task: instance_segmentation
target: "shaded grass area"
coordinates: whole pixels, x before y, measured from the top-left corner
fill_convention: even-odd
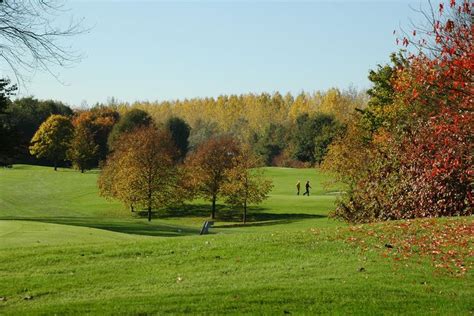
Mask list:
[[[83,218],[79,217],[56,217],[52,218],[46,217],[29,217],[24,219],[14,218],[10,218],[10,220],[23,221],[31,221],[55,224],[67,225],[85,227],[110,231],[119,233],[148,236],[171,237],[191,235],[196,235],[200,231],[196,228],[181,226],[167,225],[158,223],[148,224],[145,222],[138,222],[122,220],[115,220],[111,219],[106,221],[94,222],[93,219],[87,217]],[[4,218],[1,220],[9,220],[9,218]]]

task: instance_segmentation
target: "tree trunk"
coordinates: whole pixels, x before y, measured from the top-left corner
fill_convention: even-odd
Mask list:
[[[81,173],[84,173],[84,169],[81,168]]]
[[[243,222],[245,225],[247,218],[247,204],[245,200],[244,205],[244,209],[243,218]]]
[[[134,212],[134,208],[133,204],[130,204],[130,208],[131,212]]]
[[[54,171],[57,171],[57,162],[58,161],[54,160]]]
[[[151,210],[151,206],[148,206],[148,220],[150,223],[152,214]]]
[[[212,208],[211,219],[215,219],[216,209],[216,196],[213,196],[212,201]]]

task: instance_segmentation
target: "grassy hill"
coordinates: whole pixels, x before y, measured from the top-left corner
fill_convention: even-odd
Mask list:
[[[238,221],[238,213],[221,206],[216,227],[211,235],[199,236],[197,232],[209,213],[209,206],[202,200],[175,210],[161,211],[150,224],[143,218],[131,214],[120,205],[98,197],[95,184],[97,174],[93,172],[83,174],[65,169],[55,172],[48,168],[19,165],[0,171],[0,315],[89,313],[96,314],[156,314],[160,313],[259,314],[309,314],[322,313],[345,314],[470,314],[474,308],[472,271],[462,275],[438,269],[425,258],[416,256],[400,261],[384,257],[382,251],[389,237],[366,238],[364,245],[348,242],[353,236],[352,228],[327,217],[339,188],[323,188],[322,183],[330,179],[314,169],[267,168],[266,174],[274,179],[275,188],[269,200],[250,212],[251,222],[244,226]],[[294,190],[295,181],[311,180],[314,190],[310,197],[296,196]],[[456,219],[449,222],[472,222],[472,219]],[[472,267],[472,257],[465,264]],[[381,230],[386,224],[378,224]]]

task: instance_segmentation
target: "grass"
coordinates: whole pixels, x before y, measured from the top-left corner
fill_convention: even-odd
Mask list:
[[[266,173],[274,180],[275,188],[269,200],[251,211],[252,221],[243,227],[237,220],[237,215],[221,205],[220,216],[212,235],[198,236],[197,232],[208,215],[208,207],[203,200],[176,210],[163,211],[149,224],[142,218],[133,216],[119,205],[99,198],[95,189],[96,173],[82,174],[64,169],[56,173],[46,167],[15,166],[11,169],[0,170],[0,315],[37,314],[159,314],[166,313],[185,314],[315,314],[319,313],[342,314],[472,314],[474,306],[472,271],[462,276],[439,272],[431,265],[412,257],[400,263],[382,256],[379,251],[387,240],[371,237],[363,246],[348,242],[346,237],[354,232],[344,224],[326,217],[333,206],[336,188],[325,188],[321,184],[330,178],[312,169],[267,168]],[[310,197],[295,196],[294,185],[299,180],[310,179],[314,188]]]

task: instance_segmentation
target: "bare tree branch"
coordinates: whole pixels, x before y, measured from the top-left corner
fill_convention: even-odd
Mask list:
[[[0,58],[13,73],[18,83],[23,83],[29,74],[39,70],[47,72],[58,79],[57,75],[51,70],[56,66],[64,67],[69,66],[79,61],[82,57],[77,52],[66,46],[61,41],[65,39],[88,31],[82,28],[82,20],[78,21],[70,20],[69,24],[59,25],[58,18],[66,12],[61,0],[0,0]]]

